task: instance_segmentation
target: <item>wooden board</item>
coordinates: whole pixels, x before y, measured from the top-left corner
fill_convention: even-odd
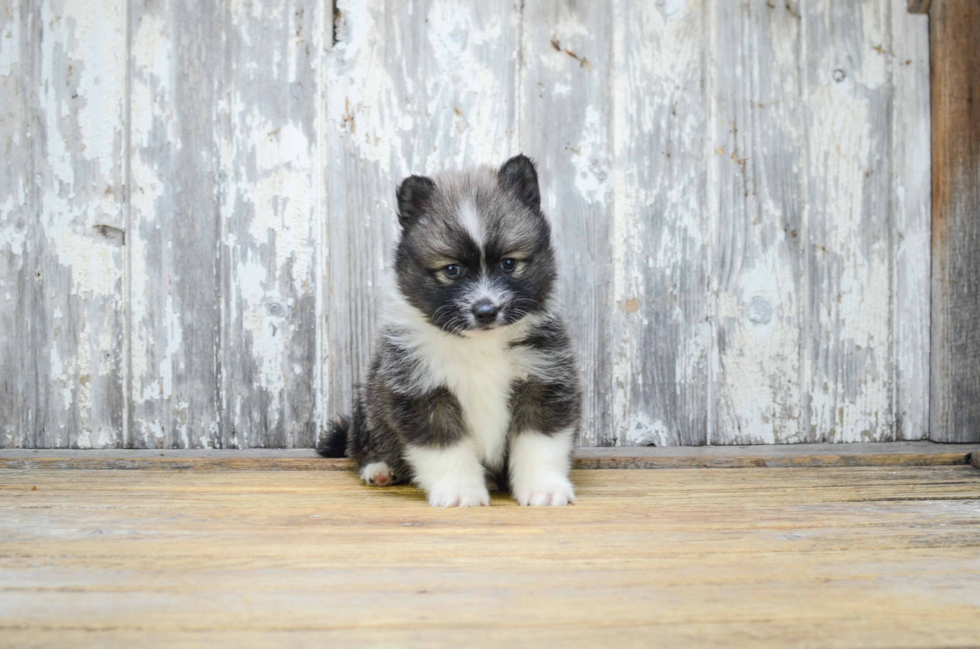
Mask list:
[[[927,16],[911,16],[903,11],[902,0],[892,0],[891,68],[893,89],[891,147],[892,184],[891,189],[893,233],[892,288],[894,295],[892,310],[893,334],[895,439],[925,439],[929,430],[930,350],[922,338],[930,328],[931,302],[927,294],[930,289],[930,266],[921,262],[931,256],[932,181],[930,160],[925,153],[930,150],[931,120],[930,100],[924,91],[929,85],[929,41]]]
[[[132,3],[132,79],[130,156],[132,181],[129,259],[130,319],[130,402],[126,446],[140,448],[215,447],[221,444],[221,276],[221,185],[219,176],[221,155],[217,112],[222,72],[222,16],[215,2],[191,3],[168,1],[139,1]]]
[[[317,357],[316,300],[321,281],[317,262],[323,213],[320,198],[323,176],[318,130],[320,103],[320,53],[325,46],[324,14],[330,7],[314,0],[294,0],[283,3],[233,3],[224,9],[225,29],[220,97],[218,103],[221,156],[221,276],[220,437],[214,444],[226,447],[313,447],[317,433],[314,361]]]
[[[962,465],[968,463],[971,451],[980,450],[970,446],[934,444],[926,441],[836,445],[824,444],[688,447],[580,448],[575,451],[573,466],[577,469],[671,469],[696,468],[895,466]],[[345,459],[322,459],[310,450],[162,450],[158,451],[118,450],[105,451],[21,450],[0,450],[0,469],[90,469],[163,470],[272,470],[353,471],[356,465]]]
[[[933,160],[932,334],[931,440],[952,442],[980,440],[980,330],[976,326],[980,313],[980,140],[980,52],[975,37],[980,27],[980,6],[969,0],[935,0],[930,13],[932,70]]]
[[[808,414],[803,401],[805,386],[802,355],[806,341],[804,303],[811,287],[804,271],[807,174],[804,79],[801,75],[803,28],[801,18],[790,3],[713,3],[712,23],[716,26],[709,49],[716,64],[710,71],[712,127],[710,165],[713,191],[711,197],[711,283],[717,292],[712,360],[717,414],[710,440],[730,440],[736,443],[780,443],[808,441]]]
[[[36,403],[38,387],[31,350],[35,348],[34,339],[37,335],[32,319],[24,316],[33,311],[37,284],[36,266],[27,246],[33,246],[37,231],[36,216],[37,188],[32,182],[32,165],[30,117],[33,113],[33,84],[36,55],[32,40],[24,35],[32,28],[34,17],[27,2],[19,0],[8,5],[0,20],[0,93],[5,98],[0,107],[0,154],[5,161],[18,160],[18,164],[0,164],[0,287],[2,302],[0,319],[0,365],[7,369],[0,378],[0,411],[7,413],[0,425],[0,447],[44,446],[35,426]]]
[[[199,2],[98,0],[84,10],[56,0],[13,2],[0,16],[0,90],[0,145],[11,161],[0,173],[0,358],[3,368],[0,447],[201,448],[310,447],[330,417],[349,411],[353,386],[366,369],[377,326],[377,303],[396,230],[393,189],[406,174],[501,161],[522,150],[538,160],[546,213],[552,220],[563,273],[562,294],[580,353],[586,397],[582,444],[598,446],[914,440],[928,436],[930,191],[927,21],[907,13],[904,0],[769,3],[762,0],[580,3],[564,0],[533,3],[428,0]],[[977,438],[970,414],[976,375],[942,374],[962,384],[963,407],[934,398],[960,440]],[[972,329],[940,322],[933,333],[956,344],[943,354],[971,359]],[[971,306],[970,274],[944,266],[950,292]],[[962,259],[975,239],[968,233],[948,259]]]
[[[0,16],[0,76],[3,97],[0,127],[3,169],[0,173],[0,326],[0,367],[4,367],[0,403],[4,418],[0,432],[0,446],[51,447],[111,447],[120,445],[124,406],[124,280],[126,85],[126,3],[121,0],[105,0],[92,7],[71,3],[6,2]]]
[[[868,441],[894,438],[894,368],[892,360],[891,259],[891,213],[889,162],[890,131],[877,126],[888,121],[892,93],[886,49],[890,43],[887,19],[888,1],[800,5],[806,22],[803,89],[811,99],[803,117],[807,123],[807,164],[811,175],[804,210],[804,271],[810,291],[804,304],[806,335],[803,364],[808,412],[808,441]],[[853,29],[865,35],[860,40],[847,36]]]
[[[603,404],[613,417],[604,432],[595,434],[597,444],[664,445],[710,443],[716,405],[713,399],[710,367],[712,296],[709,281],[712,244],[709,209],[711,190],[704,152],[711,116],[708,106],[708,20],[703,2],[682,2],[669,5],[623,1],[613,3],[612,82],[614,113],[612,136],[614,141],[612,257],[613,295],[616,303],[605,306],[611,314],[607,331],[612,377]]]
[[[499,495],[488,509],[450,510],[428,508],[419,492],[410,488],[374,489],[361,486],[354,475],[336,472],[0,471],[0,646],[399,646],[518,646],[729,647],[733,645],[851,647],[973,647],[980,604],[980,538],[976,533],[980,472],[966,465],[956,467],[575,472],[579,503],[571,508],[523,509]]]
[[[133,398],[128,446],[172,447],[312,446],[315,438],[316,276],[320,169],[316,131],[318,103],[317,59],[323,31],[320,3],[299,0],[286,5],[136,4],[133,17],[133,259],[131,271]]]

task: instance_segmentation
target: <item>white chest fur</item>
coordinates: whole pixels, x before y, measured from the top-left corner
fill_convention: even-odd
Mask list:
[[[392,326],[388,334],[401,346],[409,349],[419,363],[413,378],[418,390],[425,391],[445,386],[457,397],[462,408],[468,434],[474,443],[483,464],[494,469],[499,468],[503,461],[510,421],[510,390],[513,382],[531,375],[545,376],[548,372],[549,361],[526,347],[511,348],[512,342],[525,336],[530,329],[538,324],[542,316],[528,316],[513,325],[484,332],[469,332],[462,336],[450,335],[429,324],[419,311],[407,304],[398,291],[391,291],[385,317]]]
[[[524,374],[514,353],[509,347],[510,336],[501,330],[462,337],[439,336],[424,347],[426,369],[433,384],[446,386],[458,399],[462,408],[469,435],[474,442],[483,463],[492,468],[499,468],[503,459],[510,420],[509,398],[512,382]]]

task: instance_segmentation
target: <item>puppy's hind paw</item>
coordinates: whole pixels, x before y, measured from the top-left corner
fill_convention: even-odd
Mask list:
[[[360,471],[360,477],[366,484],[374,486],[388,486],[394,483],[395,477],[393,473],[385,462],[373,462],[363,466]]]

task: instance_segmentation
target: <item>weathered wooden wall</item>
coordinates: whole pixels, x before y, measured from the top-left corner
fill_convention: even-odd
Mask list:
[[[325,418],[348,409],[353,379],[364,371],[376,324],[375,297],[396,232],[392,190],[402,176],[479,163],[498,163],[520,150],[539,161],[546,210],[555,223],[569,317],[581,351],[587,394],[584,444],[715,444],[919,439],[928,436],[930,219],[929,47],[927,18],[906,13],[906,0],[695,0],[584,2],[565,0],[371,0],[366,2],[190,0],[8,0],[0,11],[0,300],[0,447],[311,447]]]

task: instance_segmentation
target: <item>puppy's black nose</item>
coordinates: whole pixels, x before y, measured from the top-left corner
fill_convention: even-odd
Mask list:
[[[496,320],[498,309],[494,304],[488,301],[483,301],[473,306],[473,312],[476,320],[479,324],[484,325],[493,324]]]

